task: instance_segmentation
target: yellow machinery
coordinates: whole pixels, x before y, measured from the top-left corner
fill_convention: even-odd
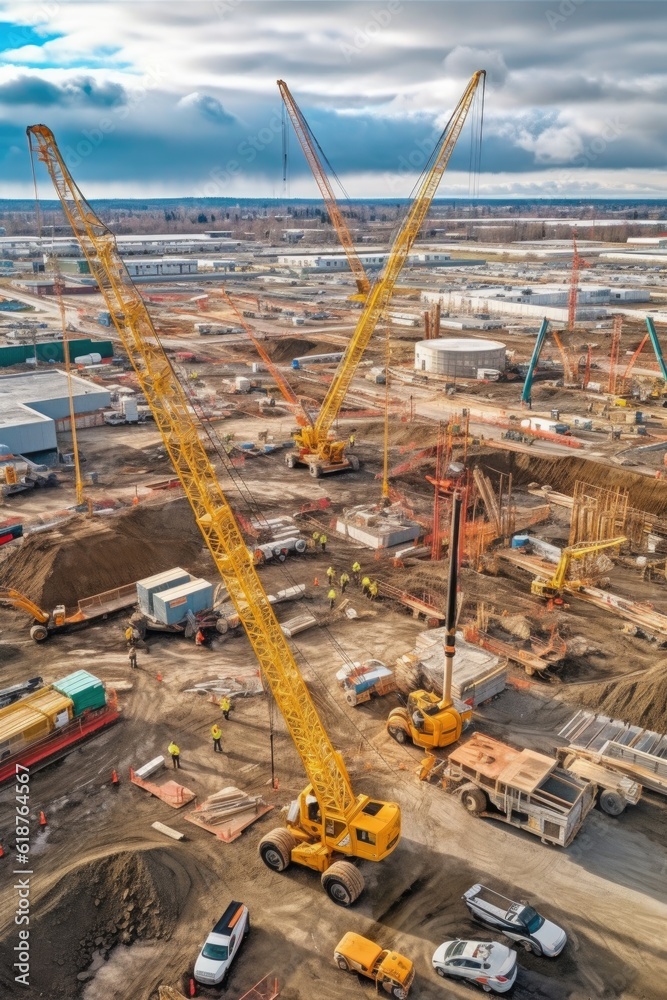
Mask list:
[[[355,455],[345,456],[345,441],[335,441],[331,436],[333,426],[362,357],[382,315],[387,307],[398,278],[422,226],[466,119],[478,87],[485,77],[484,71],[478,71],[473,76],[452,115],[433,154],[433,163],[422,177],[417,194],[404,221],[397,234],[382,275],[373,285],[366,300],[364,308],[336,372],[314,424],[303,428],[295,437],[296,450],[286,455],[286,463],[291,469],[298,464],[307,464],[312,477],[317,478],[324,474],[358,467],[358,460]]]
[[[370,290],[370,282],[362,263],[357,254],[349,230],[337,203],[333,190],[318,154],[318,144],[307,122],[284,81],[278,79],[277,84],[300,144],[318,185],[330,218],[346,255],[357,286],[358,294],[352,298],[364,302]]]
[[[48,638],[51,632],[64,628],[71,621],[66,618],[66,612],[64,604],[56,606],[51,614],[40,608],[27,596],[13,589],[0,588],[0,603],[7,604],[30,615],[35,622],[30,630],[30,637],[38,643]]]
[[[566,576],[572,560],[578,560],[597,553],[605,549],[619,546],[628,540],[622,536],[613,539],[589,543],[583,542],[563,549],[556,569],[552,577],[548,579],[537,577],[531,582],[531,594],[548,599],[560,597],[566,584],[569,589],[580,589],[583,585],[582,581],[566,580]]]
[[[443,695],[440,699],[432,692],[421,689],[410,693],[406,707],[397,707],[390,712],[386,725],[388,733],[399,743],[411,742],[424,749],[442,748],[457,742],[473,716],[471,710],[461,712],[454,706],[451,694],[456,635],[458,573],[458,561],[462,500],[461,494],[455,491],[452,497],[452,519],[449,546],[449,561],[444,653],[445,657],[445,670],[443,680]]]
[[[27,128],[31,150],[45,163],[63,207],[99,287],[129,357],[204,538],[224,582],[308,775],[309,783],[288,811],[286,827],[273,830],[260,841],[260,854],[267,867],[282,872],[293,861],[321,872],[323,888],[334,902],[346,906],[354,902],[364,888],[363,876],[348,858],[382,861],[395,849],[400,840],[401,818],[399,805],[354,794],[344,762],[327,735],[298,666],[265,593],[235,517],[206,452],[186,396],[161,345],[146,308],[125,267],[112,232],[97,217],[72,178],[50,130],[42,124]]]
[[[416,690],[408,696],[407,708],[402,707],[392,710],[386,724],[389,734],[399,743],[411,742],[424,749],[443,748],[459,740],[463,730],[472,716],[472,712],[459,712],[453,705],[451,699],[439,699],[434,693],[423,690]]]

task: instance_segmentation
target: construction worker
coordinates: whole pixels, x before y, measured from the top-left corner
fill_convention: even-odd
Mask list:
[[[222,731],[216,722],[211,728],[211,734],[213,741],[214,752],[222,753],[221,741]]]
[[[347,586],[350,581],[349,575],[344,571],[340,576],[340,581],[341,593],[344,595]]]
[[[361,568],[359,562],[355,560],[352,566],[352,572],[354,581],[356,585],[359,585],[360,580]]]
[[[368,596],[371,583],[369,576],[364,576],[361,582],[362,591],[362,595]]]
[[[126,642],[131,643],[133,639],[134,635],[134,630],[132,626],[128,624],[124,632],[124,635]]]
[[[129,652],[128,656],[130,669],[137,669],[137,661],[136,648],[132,642],[129,647]]]
[[[320,539],[320,532],[317,530],[313,532],[312,537],[313,540],[316,546]]]
[[[368,595],[371,600],[375,600],[378,596],[379,588],[377,581],[372,581],[369,586],[368,591]]]
[[[169,743],[168,751],[171,756],[172,760],[172,765],[174,769],[180,769],[180,750],[173,740]]]
[[[334,606],[336,598],[336,590],[332,587],[329,591],[327,595],[330,603],[330,610],[332,610]]]
[[[349,435],[348,444],[349,450],[353,450],[355,445],[356,437],[354,432],[353,432]]]
[[[229,721],[229,716],[231,709],[231,702],[229,698],[224,694],[220,699],[219,706],[221,710],[226,721]]]
[[[326,552],[326,548],[327,538],[326,534],[322,533],[319,537],[320,546],[323,553]]]
[[[333,586],[336,573],[335,569],[331,566],[329,566],[326,572],[329,584]]]

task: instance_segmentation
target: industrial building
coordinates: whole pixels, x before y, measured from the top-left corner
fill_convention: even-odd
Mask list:
[[[192,274],[198,272],[198,260],[175,258],[153,258],[139,261],[127,261],[126,266],[129,274],[134,277],[169,275]]]
[[[415,369],[435,374],[473,379],[480,377],[480,372],[503,371],[506,366],[506,345],[498,341],[474,338],[455,338],[440,338],[421,341],[415,345]]]
[[[346,254],[287,254],[278,256],[278,264],[310,271],[349,271],[349,263]],[[408,255],[408,264],[412,266],[430,267],[460,265],[470,263],[467,261],[453,260],[450,254],[432,251],[415,253]],[[372,270],[382,268],[390,255],[386,252],[357,254],[359,259],[365,268]],[[474,264],[478,265],[483,262],[475,259]]]
[[[68,381],[65,372],[55,369],[44,371],[0,376],[0,441],[12,454],[20,454],[46,463],[55,456],[57,449],[56,421],[69,418],[70,411]],[[108,407],[111,401],[110,392],[76,376],[72,376],[72,387],[74,410],[76,414],[86,414]]]

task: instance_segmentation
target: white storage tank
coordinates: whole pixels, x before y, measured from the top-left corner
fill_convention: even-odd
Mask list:
[[[87,366],[98,364],[101,362],[102,358],[101,354],[93,352],[87,355],[78,356],[74,358],[74,363],[78,365]]]
[[[500,372],[504,371],[506,366],[506,346],[501,342],[479,338],[459,337],[428,339],[418,342],[415,346],[415,370],[449,376],[476,379],[479,369],[490,369]]]

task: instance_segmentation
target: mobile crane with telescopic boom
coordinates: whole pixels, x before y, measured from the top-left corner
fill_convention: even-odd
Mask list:
[[[285,461],[289,468],[305,463],[314,479],[324,474],[358,468],[358,458],[345,455],[345,442],[333,439],[331,435],[333,426],[360,362],[381,317],[387,308],[399,276],[422,226],[463,127],[478,88],[485,81],[485,71],[477,71],[470,80],[435,148],[430,166],[424,172],[415,198],[394,240],[392,248],[382,274],[370,289],[362,312],[314,423],[301,429],[295,436],[296,449],[286,455]]]
[[[319,872],[324,890],[337,905],[350,906],[364,889],[363,875],[349,859],[381,861],[393,852],[400,841],[401,817],[399,805],[353,792],[345,764],[327,735],[296,661],[263,588],[235,516],[207,454],[186,395],[161,344],[144,303],[120,255],[114,235],[96,215],[71,176],[49,128],[37,124],[27,128],[31,152],[45,163],[63,208],[89,264],[154,417],[166,449],[193,510],[198,525],[223,580],[310,780],[288,811],[286,826],[271,831],[259,842],[260,857],[269,868],[280,873],[294,861]]]

